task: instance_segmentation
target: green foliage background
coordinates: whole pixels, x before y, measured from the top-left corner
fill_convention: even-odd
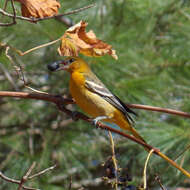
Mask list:
[[[190,19],[190,3],[186,0],[116,0],[98,0],[85,1],[63,0],[60,12],[67,12],[95,2],[95,7],[67,17],[76,23],[83,19],[89,23],[88,29],[93,29],[99,39],[102,39],[113,46],[119,57],[118,62],[107,56],[96,58],[83,58],[90,63],[93,70],[106,85],[125,102],[157,106],[190,112]],[[26,184],[30,186],[46,190],[51,189],[56,190],[67,189],[72,175],[73,188],[77,189],[87,182],[86,189],[111,189],[111,186],[101,183],[94,185],[95,178],[104,176],[105,170],[101,165],[111,154],[111,149],[107,132],[96,129],[82,121],[74,122],[64,114],[59,112],[54,105],[42,101],[5,98],[0,98],[0,169],[6,175],[13,178],[20,178],[34,161],[38,162],[34,172],[42,170],[54,164],[58,164],[58,168]],[[190,133],[189,120],[181,117],[158,113],[136,110],[139,116],[136,120],[136,128],[148,143],[156,147],[173,159],[189,145]],[[48,63],[61,59],[56,50],[59,44],[56,44],[36,51],[21,57],[11,50],[10,53],[16,63],[22,64],[27,82],[33,88],[55,94],[68,94],[68,73],[49,73],[46,67]],[[67,26],[54,19],[39,22],[35,24],[18,20],[16,25],[9,27],[0,27],[0,42],[6,43],[23,51],[58,38],[62,35],[67,28]],[[142,147],[114,134],[119,166],[128,168],[128,172],[132,177],[132,184],[138,186],[142,184],[142,175],[144,164],[147,154]],[[190,183],[182,174],[172,167],[168,167],[168,163],[156,156],[152,156],[148,168],[148,187],[151,189],[160,187],[155,180],[155,174],[159,175],[163,184],[174,189],[179,186],[190,187]],[[0,47],[0,91],[28,91],[23,85],[22,81],[18,78],[13,67],[5,55],[5,49]],[[190,172],[190,154],[189,150],[176,161]],[[16,189],[15,185],[0,180],[0,189]],[[6,71],[10,74],[14,82],[14,86],[6,77]],[[16,7],[18,15],[21,11],[18,2]],[[11,20],[1,16],[1,22]],[[4,1],[0,1],[0,6],[2,9]],[[75,111],[77,107],[69,107]]]

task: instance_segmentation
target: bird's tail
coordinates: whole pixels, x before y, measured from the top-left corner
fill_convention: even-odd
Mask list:
[[[136,128],[133,128],[131,124],[124,118],[120,118],[120,120],[117,120],[116,123],[118,125],[123,129],[127,130],[131,132],[133,136],[145,143],[147,142],[142,138],[144,137],[141,137],[135,129]]]
[[[147,142],[138,134],[138,132],[132,127],[131,126],[131,130],[130,130],[133,135],[133,136],[142,141],[145,143]]]

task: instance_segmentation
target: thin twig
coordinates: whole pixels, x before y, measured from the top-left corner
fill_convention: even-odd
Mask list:
[[[2,9],[0,7],[0,13],[5,16],[13,18],[14,16],[15,15],[13,15],[9,13],[8,13]],[[27,17],[19,16],[17,16],[14,18],[27,21],[31,21],[29,22],[33,21],[33,20]],[[0,25],[3,26],[7,26],[5,25]],[[1,24],[3,24],[2,22]]]
[[[17,67],[16,64],[14,62],[12,57],[9,53],[9,49],[12,48],[12,47],[2,44],[5,46],[6,46],[6,54],[5,54],[6,56],[10,61],[13,65],[15,69],[17,74],[20,79],[24,84],[24,88],[25,87],[29,89],[34,92],[39,93],[48,94],[45,92],[43,92],[35,89],[27,85],[27,83],[25,79],[24,72],[22,67],[19,62]],[[60,40],[58,39],[56,40],[55,40],[46,44],[41,45],[26,51],[24,53],[19,50],[18,50],[14,48],[13,49],[18,53],[20,54],[18,55],[22,55],[21,56],[26,54],[37,49],[50,45]]]
[[[3,9],[5,12],[7,7],[8,1],[9,0],[5,0],[4,7],[3,5]]]
[[[162,184],[159,176],[157,174],[155,178],[155,179],[158,183],[160,186],[162,190],[166,190]]]
[[[145,105],[135,104],[126,104],[128,107],[137,109],[141,109],[149,111],[161,112],[170,114],[175,115],[181,116],[183,117],[190,118],[190,114],[186,112],[179,111],[172,109],[157,107]]]
[[[176,160],[181,156],[188,150],[190,149],[190,143],[182,152],[178,154],[174,160]]]
[[[188,145],[185,149],[176,156],[173,160],[175,161],[180,157],[188,150],[190,149],[190,145]],[[164,170],[164,171],[161,172],[163,173],[167,173],[167,171],[169,168],[169,166],[167,166]]]
[[[7,158],[1,162],[0,166],[0,170],[3,170],[6,166],[9,161],[14,157],[15,157],[16,152],[17,153],[13,148],[13,151],[12,149],[10,153],[7,153],[9,154],[5,157]]]
[[[41,18],[37,18],[33,19],[31,19],[35,22],[39,21],[44,20],[50,19],[62,16],[65,16],[78,13],[90,8],[94,7],[96,4],[90,4],[90,5],[80,8],[77,9],[69,12],[67,13],[65,13],[53,16]]]
[[[30,49],[23,52],[20,50],[16,49],[16,48],[9,45],[5,43],[0,42],[0,46],[6,48],[6,55],[11,62],[11,63],[13,62],[13,58],[8,54],[9,49],[11,49],[21,56],[23,56],[31,52],[41,48],[49,46],[56,43],[61,40],[62,37],[61,37],[57,39],[47,43],[40,45]]]
[[[10,47],[5,45],[6,47],[5,54],[6,56],[9,60],[15,69],[16,67],[17,67],[14,62],[12,57],[9,55],[9,51]],[[16,72],[19,77],[19,73],[17,69],[16,70]],[[3,43],[3,45],[4,45],[4,44]]]
[[[114,165],[115,173],[116,177],[115,175],[116,179],[114,186],[115,184],[115,190],[119,189],[118,188],[118,169],[117,162],[116,158],[115,153],[114,143],[112,135],[110,131],[108,131],[108,132],[110,139],[111,146],[112,152],[112,160]]]
[[[95,4],[92,4],[81,8],[75,9],[77,10],[70,11],[66,13],[56,15],[48,17],[40,18],[31,18],[20,16],[15,16],[9,13],[8,13],[2,9],[0,7],[0,13],[3,15],[14,18],[18,19],[32,22],[36,22],[49,19],[55,18],[57,17],[69,15],[78,13],[87,9],[91,8],[95,6]]]
[[[68,190],[71,190],[72,186],[72,176],[70,176],[70,181]]]
[[[12,183],[16,184],[20,184],[22,182],[20,180],[16,180],[8,177],[6,176],[0,171],[0,178],[1,178],[6,181]],[[38,189],[25,186],[23,186],[23,189],[28,190],[38,190]]]
[[[33,162],[29,169],[28,169],[26,173],[22,178],[19,185],[18,190],[22,190],[23,188],[24,183],[27,181],[29,176],[36,165],[36,162]]]
[[[14,2],[15,1],[11,0],[11,3],[13,11],[13,24],[16,24],[16,12]]]
[[[19,50],[15,49],[17,53],[21,56],[25,55],[33,51],[41,48],[46,47],[55,43],[61,40],[61,38],[59,38],[55,40],[47,43],[45,44],[40,45],[36,47],[30,49],[24,52],[23,52]]]
[[[147,182],[146,178],[147,180],[146,174],[148,162],[150,158],[150,157],[154,151],[154,149],[150,150],[150,151],[145,162],[143,173],[143,177],[144,185],[143,189],[146,190],[147,188]]]
[[[16,24],[16,12],[13,0],[11,0],[11,5],[13,10],[12,21],[13,22],[7,23],[0,23],[0,26],[10,26]],[[1,10],[5,12],[6,7],[7,5],[7,1],[6,1],[4,6],[4,10],[2,9],[0,9]]]
[[[63,104],[69,104],[69,100],[72,104],[73,102],[73,101],[56,96],[55,96],[44,94],[27,93],[23,92],[14,92],[0,91],[0,97],[15,97],[31,99],[35,99],[48,101],[56,104],[60,110],[71,116],[73,115],[73,112],[64,107]],[[98,127],[105,129],[118,134],[139,144],[145,148],[149,150],[155,149],[153,153],[159,156],[165,160],[173,166],[179,170],[185,175],[189,178],[190,178],[190,173],[184,169],[179,166],[179,165],[162,153],[157,149],[146,143],[128,134],[126,134],[116,129],[110,127],[104,124],[98,122]],[[87,122],[92,123],[92,121],[90,118],[83,114],[78,114],[75,116],[79,119],[85,120]]]
[[[8,58],[10,62],[13,66],[15,69],[16,73],[19,79],[20,77],[22,82],[23,80],[25,87],[26,85],[26,84],[23,71],[21,66],[19,63],[19,66],[16,65],[12,57],[9,53],[9,50],[11,47],[7,45],[3,44],[6,48],[5,53],[6,57]]]
[[[30,190],[37,190],[39,189],[24,186],[24,183],[28,181],[26,180],[30,180],[41,175],[42,175],[47,172],[54,169],[56,166],[57,165],[52,166],[41,171],[31,176],[30,175],[36,164],[36,162],[33,162],[33,163],[27,171],[25,175],[23,176],[21,180],[17,180],[10,178],[6,176],[0,171],[0,178],[1,178],[6,181],[12,183],[18,184],[19,185],[18,190],[23,190],[21,189]]]
[[[0,63],[0,68],[3,72],[5,76],[10,83],[17,92],[19,90],[18,86],[17,86],[9,72],[7,70],[1,62]]]
[[[41,171],[33,175],[28,177],[28,179],[32,179],[41,175],[42,175],[47,172],[54,169],[57,165],[54,165]]]
[[[21,64],[20,66],[20,63],[18,67],[13,60],[12,56],[9,54],[9,50],[11,47],[10,46],[6,46],[5,54],[6,56],[9,60],[15,69],[15,70],[17,74],[18,78],[22,79],[20,80],[24,82],[24,86],[26,86],[26,83],[23,70]]]

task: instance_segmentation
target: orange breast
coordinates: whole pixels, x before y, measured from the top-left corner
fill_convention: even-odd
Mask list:
[[[114,107],[101,97],[98,95],[88,90],[85,86],[85,80],[82,74],[78,73],[72,73],[70,81],[70,92],[72,96],[75,100],[77,104],[82,110],[88,114],[93,117],[104,116],[108,116],[112,117],[115,107]]]

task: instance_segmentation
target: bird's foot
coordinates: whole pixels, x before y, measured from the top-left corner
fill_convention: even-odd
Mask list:
[[[79,120],[78,115],[82,114],[81,113],[77,111],[73,111],[71,116],[72,118],[72,120],[77,121]]]
[[[62,100],[60,101],[64,103],[65,101],[63,96],[58,94],[54,95],[54,97],[60,100],[57,101]]]
[[[99,127],[98,124],[99,121],[109,118],[106,116],[99,116],[97,117],[92,120],[92,124],[97,128]]]

